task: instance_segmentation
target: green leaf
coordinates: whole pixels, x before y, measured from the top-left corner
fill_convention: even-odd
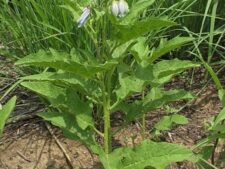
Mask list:
[[[158,130],[162,130],[160,131],[166,130],[170,130],[172,126],[174,123],[177,124],[187,124],[188,122],[187,118],[186,117],[182,115],[175,114],[170,116],[165,116],[157,123],[156,123],[154,127]]]
[[[94,123],[92,117],[92,111],[93,107],[91,103],[89,102],[82,101],[79,96],[78,96],[74,90],[67,90],[66,96],[65,103],[69,110],[76,118],[77,123],[81,129],[85,129],[89,126],[93,127],[94,125]]]
[[[54,83],[48,82],[22,82],[21,85],[43,96],[49,100],[54,107],[59,108],[66,111],[66,110],[73,115],[76,119],[77,123],[81,129],[85,129],[89,126],[94,126],[94,125],[92,117],[92,104],[89,102],[85,102],[80,99],[75,90],[69,89],[64,89],[53,84]]]
[[[172,77],[178,74],[187,69],[195,67],[199,67],[199,64],[194,63],[190,61],[185,61],[177,59],[172,59],[174,60],[164,60],[157,63],[153,65],[154,64],[149,64],[145,66],[141,65],[138,66],[135,72],[135,76],[140,79],[146,81],[147,84],[151,84],[154,87],[156,87],[165,83],[171,80]]]
[[[95,81],[91,80],[87,80],[75,74],[71,73],[64,73],[46,72],[44,73],[22,77],[23,80],[33,80],[42,81],[61,82],[66,84],[64,85],[69,85],[81,92],[89,96],[90,97],[94,97],[94,99],[102,97],[101,96],[101,92],[102,94],[100,87]]]
[[[124,74],[120,74],[119,77],[119,81],[120,87],[115,91],[117,96],[117,99],[120,100],[124,99],[125,98],[135,92],[140,92],[144,89],[143,88],[144,81],[141,80],[136,78],[136,77],[131,75],[131,76]]]
[[[194,97],[191,93],[184,90],[177,90],[161,91],[160,89],[156,88],[152,88],[152,89],[148,95],[144,98],[143,103],[143,111],[146,112],[154,110],[163,106],[171,102],[187,99],[193,99]]]
[[[16,96],[12,97],[0,110],[0,136],[2,135],[4,127],[6,122],[9,117],[10,114],[13,110],[16,104]]]
[[[108,154],[103,153],[103,151],[100,155],[100,159],[103,164],[105,169],[143,169],[146,167],[150,167],[158,169],[163,169],[171,164],[176,162],[180,162],[185,160],[194,161],[194,158],[196,158],[192,152],[192,151],[180,145],[161,142],[162,143],[153,142],[148,140],[144,140],[141,144],[136,146],[137,147],[131,148],[125,147],[116,149],[112,153]]]
[[[107,61],[103,64],[96,63],[92,63],[82,62],[77,59],[75,61],[76,56],[68,54],[69,53],[58,52],[52,49],[51,48],[50,52],[41,50],[35,54],[31,54],[21,59],[16,62],[16,65],[31,65],[43,67],[50,67],[69,72],[77,74],[82,76],[89,77],[90,77],[96,74],[96,73],[111,69],[113,67],[118,64],[117,63],[116,61]]]
[[[175,25],[175,23],[171,21],[165,19],[159,18],[148,18],[148,19],[135,22],[134,24],[124,25],[117,25],[118,31],[114,37],[118,39],[118,40],[122,42],[126,42],[132,39],[135,39],[151,31],[160,29],[164,27],[169,27]]]
[[[221,123],[225,118],[225,108],[223,108],[220,113],[219,113],[215,119],[213,126],[215,126]]]
[[[131,46],[135,44],[136,40],[131,40],[127,42],[120,45],[116,48],[115,49],[112,54],[112,58],[124,58],[122,57]]]
[[[169,103],[176,101],[187,99],[192,99],[194,98],[192,94],[183,90],[179,90],[161,91],[161,90],[157,88],[153,88],[150,92],[144,99],[145,100],[137,101],[136,101],[132,103],[122,103],[117,106],[114,111],[122,111],[127,114],[126,115],[125,119],[127,123],[128,122],[141,118],[143,114],[150,112],[163,106]]]
[[[163,55],[177,48],[182,46],[184,44],[194,40],[194,38],[186,37],[176,37],[172,39],[168,41],[167,41],[160,45],[157,49],[153,51],[151,55],[147,60],[149,63],[152,63],[157,59]]]
[[[163,106],[171,102],[187,99],[192,99],[194,98],[192,94],[183,90],[179,90],[161,91],[161,90],[157,88],[153,88],[149,94],[143,99],[145,100],[137,101],[136,101],[132,103],[127,103],[123,102],[118,105],[113,111],[121,111],[125,113],[126,114],[125,119],[126,122],[128,122],[141,118],[143,114],[147,113]]]
[[[128,25],[137,20],[140,13],[143,13],[144,9],[145,10],[156,1],[154,0],[140,0],[138,1],[132,5],[132,6],[129,12],[124,19],[121,19],[123,20],[119,23],[122,25]]]
[[[222,103],[223,107],[225,107],[225,90],[224,89],[220,89],[218,92],[218,94],[219,98]]]
[[[21,85],[36,93],[49,100],[54,107],[57,107],[64,103],[65,96],[66,90],[61,87],[55,85],[51,82],[44,81],[42,82],[22,82]]]
[[[146,39],[146,37],[141,37],[137,39],[137,43],[133,46],[132,46],[130,50],[129,50],[135,58],[138,63],[140,63],[148,57],[149,53],[150,53],[149,48],[146,42],[147,37]]]
[[[94,135],[93,131],[88,128],[85,130],[81,129],[76,122],[76,121],[75,117],[70,114],[66,113],[52,112],[44,112],[36,114],[41,117],[45,120],[50,122],[54,125],[60,128],[64,131],[65,135],[72,139],[79,140],[80,140],[85,144],[91,145],[95,143],[95,142],[93,139],[93,135]]]

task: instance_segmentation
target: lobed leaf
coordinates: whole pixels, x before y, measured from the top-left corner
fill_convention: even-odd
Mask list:
[[[160,29],[166,27],[168,27],[176,25],[174,22],[164,19],[160,18],[147,18],[149,19],[138,21],[135,22],[135,23],[127,25],[117,25],[118,31],[115,36],[118,40],[122,42],[126,42],[132,39],[135,39],[151,31]]]
[[[72,73],[66,72],[59,73],[51,72],[46,72],[44,73],[33,75],[22,77],[23,80],[43,81],[58,82],[60,82],[70,86],[71,87],[75,88],[79,91],[82,92],[90,97],[94,97],[94,99],[102,97],[101,96],[101,92],[102,94],[100,87],[96,82],[92,80],[88,80],[77,75]]]
[[[176,162],[180,162],[186,160],[194,161],[194,158],[196,158],[192,152],[192,151],[182,146],[176,144],[166,143],[163,142],[159,143],[147,140],[145,140],[139,145],[133,148],[125,147],[116,149],[111,153],[106,155],[103,151],[100,155],[100,159],[103,164],[105,169],[144,169],[145,167],[149,167],[157,169],[163,169],[169,165]]]
[[[92,117],[92,104],[89,102],[82,101],[79,97],[75,90],[70,89],[70,88],[66,89],[60,88],[62,87],[57,86],[50,82],[46,81],[47,82],[23,82],[22,85],[27,88],[43,96],[49,100],[53,107],[60,108],[66,112],[64,113],[70,113],[76,120],[79,127],[84,130],[85,129],[89,126],[93,127],[94,125]]]
[[[66,90],[61,87],[55,85],[51,82],[45,81],[42,81],[38,82],[22,82],[21,85],[38,94],[50,101],[51,103],[54,107],[58,107],[59,106],[65,102],[65,97]]]
[[[75,117],[67,113],[51,112],[44,112],[36,114],[41,117],[45,120],[50,122],[54,125],[62,129],[65,134],[65,136],[67,136],[71,139],[83,141],[82,142],[87,145],[91,145],[95,144],[94,140],[93,139],[93,131],[88,128],[85,130],[81,129],[77,123]]]
[[[137,43],[132,46],[129,51],[135,58],[138,63],[141,64],[143,61],[144,60],[147,58],[150,52],[148,45],[146,42],[147,37],[146,39],[146,37],[141,37],[137,39]]]
[[[134,93],[135,92],[140,92],[144,89],[143,88],[144,81],[141,80],[136,78],[136,77],[131,75],[131,76],[123,74],[120,74],[119,77],[119,81],[120,87],[116,90],[115,91],[115,92],[117,96],[117,100],[122,100],[128,96]]]
[[[168,41],[167,41],[162,44],[157,48],[153,51],[151,55],[147,60],[149,63],[152,63],[160,57],[169,52],[177,48],[182,46],[182,45],[192,41],[194,40],[194,38],[186,37],[176,37],[172,39]]]
[[[115,61],[107,61],[103,64],[95,63],[90,64],[86,62],[83,63],[78,61],[78,60],[72,59],[76,56],[71,56],[70,54],[62,52],[58,52],[52,49],[51,48],[51,52],[41,50],[37,53],[31,54],[21,59],[16,62],[16,65],[30,65],[44,67],[51,67],[60,70],[62,70],[73,73],[83,76],[87,77],[91,77],[97,73],[100,72],[111,69],[111,68],[117,64],[117,62]]]
[[[127,123],[128,122],[138,119],[144,114],[148,112],[152,111],[161,107],[169,103],[176,101],[187,99],[192,99],[194,98],[192,94],[183,90],[179,90],[161,91],[161,90],[157,88],[153,88],[149,94],[143,99],[145,100],[136,101],[133,103],[124,103],[124,102],[118,105],[113,111],[122,111],[127,114],[126,115],[125,119]]]
[[[159,122],[154,125],[154,129],[155,127],[158,130],[162,130],[160,131],[166,130],[170,130],[172,126],[174,123],[177,124],[187,124],[188,122],[187,118],[186,117],[182,115],[174,114],[175,115],[168,116],[164,116]]]
[[[138,65],[137,69],[135,71],[135,76],[140,79],[146,81],[147,84],[151,84],[153,88],[154,87],[158,86],[170,81],[172,77],[178,74],[187,69],[200,66],[200,65],[190,61],[185,61],[177,59],[172,59],[174,60],[164,60],[157,63],[153,65],[154,64],[142,65]]]
[[[80,99],[80,98],[77,93],[73,90],[69,89],[71,90],[67,90],[65,101],[65,103],[64,103],[67,107],[68,108],[70,113],[73,114],[76,119],[77,123],[80,128],[84,130],[85,129],[89,126],[92,127],[94,126],[94,123],[92,117],[92,111],[93,107],[91,103],[90,102],[86,102]]]

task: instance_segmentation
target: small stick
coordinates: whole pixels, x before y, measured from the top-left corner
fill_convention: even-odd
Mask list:
[[[46,121],[45,123],[46,127],[51,135],[54,139],[56,143],[63,153],[63,154],[65,157],[70,168],[73,169],[74,168],[72,164],[72,162],[69,156],[64,148],[58,139],[53,132],[51,127]]]
[[[45,146],[47,142],[47,139],[45,139],[45,141],[39,154],[37,161],[34,166],[33,169],[36,169],[38,166],[38,164],[40,160]]]
[[[31,160],[26,157],[26,156],[21,153],[22,152],[17,151],[17,154],[23,159],[28,162],[31,162]]]

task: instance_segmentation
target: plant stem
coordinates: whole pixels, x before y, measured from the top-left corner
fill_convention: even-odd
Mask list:
[[[114,70],[113,68],[107,75],[109,75],[105,77],[105,82],[103,95],[103,103],[104,121],[104,145],[105,153],[109,154],[111,152],[112,148],[112,141],[111,132],[110,115],[110,111],[111,93],[111,81]]]
[[[108,105],[109,101],[107,99],[106,101],[106,105],[104,105],[104,145],[105,153],[109,154],[111,151],[111,129],[110,120],[110,116],[109,103]]]
[[[142,119],[142,137],[145,138],[146,128],[146,121],[145,123],[146,116],[147,115],[143,114]],[[142,101],[144,99],[145,91],[143,88],[142,95]]]

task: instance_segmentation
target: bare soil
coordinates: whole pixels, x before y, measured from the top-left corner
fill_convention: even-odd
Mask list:
[[[19,88],[7,97],[9,97],[15,93],[18,97],[18,105],[5,129],[3,136],[0,140],[0,169],[70,169],[72,163],[72,166],[83,169],[101,169],[103,168],[99,162],[97,157],[90,152],[85,146],[78,142],[65,138],[57,128],[51,126],[52,134],[46,126],[46,122],[35,116],[35,113],[43,110],[44,106],[41,104],[36,96]],[[196,94],[200,91],[200,93],[195,101],[190,103],[184,102],[180,102],[170,105],[175,108],[185,107],[178,114],[183,114],[189,119],[189,123],[185,125],[174,126],[171,131],[163,132],[159,139],[163,141],[180,144],[191,147],[207,136],[207,132],[206,127],[212,117],[219,113],[221,107],[216,90],[212,83],[204,86],[200,84],[201,80],[198,78],[194,79],[194,84],[190,85],[179,77],[164,87],[169,88],[176,86],[176,88],[184,88],[191,91]],[[125,146],[131,146],[138,143],[142,140],[140,125],[137,122],[132,124],[125,129],[121,130],[116,134],[114,139],[115,141],[114,146],[122,145]],[[164,109],[161,109],[148,114],[146,120],[148,131],[151,131],[147,134],[151,137],[152,129],[155,123],[166,113]],[[10,72],[14,72],[13,67],[8,71],[7,80],[4,78],[0,78],[0,89],[9,83],[14,82],[17,77],[17,73],[11,76]],[[194,169],[198,168],[192,164],[186,163],[181,163],[170,166],[170,169]],[[70,158],[71,163],[66,160],[65,153]],[[3,88],[0,92],[0,96],[7,90]],[[115,130],[119,127],[114,127],[113,130]],[[119,120],[115,118],[115,123]],[[221,148],[218,152],[222,152]]]

